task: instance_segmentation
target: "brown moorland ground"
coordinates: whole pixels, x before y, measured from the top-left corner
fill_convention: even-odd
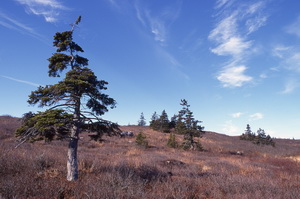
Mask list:
[[[45,143],[41,141],[34,143],[25,143],[15,150],[16,140],[14,136],[14,131],[20,124],[20,119],[7,116],[0,116],[0,198],[87,198],[138,198],[166,198],[170,199],[185,198],[252,198],[300,198],[300,140],[275,139],[276,147],[255,145],[250,142],[241,140],[237,137],[228,136],[212,132],[206,132],[200,142],[206,150],[202,152],[173,149],[166,146],[169,135],[152,130],[148,127],[128,126],[120,127],[125,131],[132,131],[136,134],[131,138],[105,137],[102,143],[90,141],[88,136],[82,135],[79,148],[79,159],[80,179],[76,182],[66,182],[66,159],[67,141],[55,141],[51,143]],[[150,147],[146,149],[137,146],[134,139],[139,132],[143,132],[147,137]],[[182,136],[176,135],[177,142],[182,140]]]

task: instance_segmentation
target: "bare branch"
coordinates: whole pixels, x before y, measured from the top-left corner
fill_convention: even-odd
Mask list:
[[[54,109],[58,107],[61,107],[66,106],[64,107],[70,108],[70,107],[75,105],[73,104],[59,104],[61,105],[57,105],[55,106],[50,108],[49,110],[50,110]]]

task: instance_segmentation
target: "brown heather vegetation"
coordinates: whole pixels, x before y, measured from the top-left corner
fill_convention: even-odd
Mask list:
[[[166,198],[170,199],[174,198],[250,198],[300,198],[300,140],[275,139],[276,147],[268,146],[259,146],[235,137],[227,136],[211,132],[206,132],[200,142],[206,150],[202,152],[170,148],[166,145],[169,135],[152,130],[147,127],[133,126],[120,127],[125,131],[134,131],[136,135],[132,138],[105,137],[102,143],[90,141],[88,136],[82,135],[79,148],[79,169],[80,173],[79,180],[75,182],[67,182],[66,177],[66,141],[55,141],[51,143],[45,143],[41,141],[34,143],[25,143],[18,148],[14,148],[17,144],[13,134],[15,129],[21,124],[19,119],[3,115],[0,119],[0,198],[88,198],[138,198]],[[141,130],[149,142],[149,148],[136,147],[135,137]],[[180,142],[183,138],[176,134],[176,139]]]

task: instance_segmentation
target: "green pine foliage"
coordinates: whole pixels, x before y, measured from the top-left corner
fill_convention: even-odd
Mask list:
[[[181,148],[185,150],[193,150],[200,151],[204,151],[204,149],[199,141],[194,141],[194,138],[193,140],[189,139],[184,139],[183,143],[181,144]]]
[[[271,135],[266,135],[265,131],[263,129],[259,128],[257,131],[257,134],[255,140],[254,138],[254,143],[258,145],[270,145],[274,147],[275,147],[275,143],[270,136]]]
[[[51,141],[54,139],[61,139],[65,138],[69,136],[69,130],[72,125],[71,121],[72,119],[72,115],[68,113],[61,109],[55,109],[51,110],[47,110],[44,112],[39,112],[35,114],[31,113],[31,112],[24,114],[22,122],[22,126],[16,130],[16,136],[21,137],[21,143],[28,139],[32,142],[33,141],[40,140]]]
[[[199,138],[202,137],[204,127],[200,125],[201,121],[196,120],[193,115],[193,111],[190,111],[189,106],[187,100],[183,99],[181,102],[182,110],[180,110],[178,114],[173,116],[170,121],[167,114],[164,109],[159,117],[155,111],[153,115],[150,122],[150,126],[152,129],[166,133],[172,132],[168,140],[167,145],[174,148],[180,146],[184,149],[189,150],[187,149],[196,150],[203,150],[203,149],[199,141],[195,141],[194,138],[197,137]],[[174,133],[176,134],[180,134],[184,136],[184,140],[182,144],[178,144],[175,140],[174,141],[175,137]]]
[[[180,110],[178,115],[177,118],[175,129],[176,133],[184,135],[184,141],[182,144],[182,148],[186,150],[190,149],[193,150],[203,150],[202,146],[201,146],[200,142],[197,142],[193,139],[196,137],[200,138],[202,136],[204,127],[197,123],[201,123],[201,121],[195,120],[193,114],[194,113],[190,111],[189,106],[187,100],[183,99],[181,102],[182,110]]]
[[[146,120],[144,116],[143,111],[140,116],[140,120],[138,122],[138,126],[146,126]]]
[[[152,128],[154,130],[158,130],[159,129],[158,126],[158,122],[157,122],[159,117],[156,112],[154,112],[151,118],[150,124],[150,128]]]
[[[142,132],[138,132],[140,133],[138,134],[135,141],[137,145],[142,147],[144,148],[148,148],[149,146],[147,138]]]
[[[81,20],[80,16],[72,26],[72,31],[59,32],[54,35],[54,40],[53,45],[57,51],[49,58],[48,73],[49,77],[59,77],[62,73],[66,76],[60,81],[53,85],[40,86],[29,95],[28,103],[31,105],[37,105],[40,107],[50,107],[44,112],[40,112],[36,114],[29,114],[24,115],[22,126],[15,132],[19,139],[20,143],[30,140],[31,141],[42,138],[50,141],[56,138],[65,138],[69,139],[68,156],[68,175],[67,179],[71,181],[77,180],[78,175],[77,151],[79,134],[89,129],[93,129],[96,133],[94,140],[100,140],[102,133],[116,133],[120,131],[117,124],[99,118],[111,108],[115,108],[116,101],[103,92],[107,89],[108,82],[103,80],[99,80],[92,70],[88,66],[88,59],[79,55],[85,51],[73,40],[73,34],[75,28]]]
[[[271,137],[269,136],[271,135],[266,135],[266,134],[264,130],[260,128],[257,131],[257,133],[252,132],[249,124],[248,123],[245,132],[240,137],[241,140],[246,140],[250,141],[255,144],[260,145],[270,145],[274,147],[275,147],[275,143]]]
[[[37,136],[43,136],[50,140],[55,137],[67,136],[77,138],[79,133],[83,131],[80,127],[89,125],[98,130],[97,135],[103,135],[103,128],[95,128],[95,125],[109,125],[113,128],[105,128],[118,132],[117,124],[98,118],[107,112],[109,108],[115,108],[116,103],[114,99],[102,92],[107,89],[108,82],[103,80],[99,80],[92,70],[88,68],[88,59],[78,55],[84,52],[82,48],[73,41],[74,26],[78,24],[80,20],[77,20],[71,31],[59,32],[55,34],[54,39],[53,46],[57,48],[55,53],[48,59],[49,63],[48,67],[49,69],[48,73],[49,77],[59,77],[62,72],[66,70],[65,77],[56,84],[52,85],[40,86],[29,95],[28,103],[32,105],[37,105],[40,107],[50,107],[46,112],[42,113],[34,114],[30,121],[32,124],[28,125],[28,122],[24,122],[21,128],[17,130],[16,135],[22,139],[30,139]],[[72,128],[66,128],[65,131],[53,131],[52,136],[41,127],[47,125],[46,129],[57,129],[56,125],[61,123],[61,116],[68,114],[68,118],[64,118],[64,123],[72,126]],[[40,121],[47,118],[51,122],[47,124]],[[53,115],[58,116],[57,119]],[[28,115],[24,115],[26,118]],[[52,124],[54,126],[48,126]]]
[[[170,122],[168,118],[168,116],[165,110],[163,110],[161,115],[159,119],[159,130],[165,133],[170,133]]]
[[[169,138],[167,142],[167,146],[169,146],[171,148],[177,148],[178,146],[178,142],[176,140],[175,134],[171,133],[170,134]]]
[[[170,133],[171,129],[170,126],[170,122],[168,118],[168,116],[165,110],[163,110],[161,115],[159,116],[158,116],[155,111],[154,114],[153,114],[150,122],[150,126],[153,130],[160,131],[166,133]]]
[[[254,141],[255,137],[256,137],[255,134],[256,133],[253,133],[249,124],[247,124],[246,128],[245,133],[243,133],[240,137],[241,140],[247,140]]]

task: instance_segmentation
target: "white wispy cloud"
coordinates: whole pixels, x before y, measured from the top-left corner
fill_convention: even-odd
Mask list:
[[[217,77],[218,80],[222,82],[223,87],[239,87],[243,86],[244,83],[252,81],[253,78],[244,74],[247,67],[242,65],[240,66],[236,66],[232,67],[224,68]]]
[[[229,5],[229,2],[225,0],[217,0],[215,8],[220,11],[217,14],[219,20],[209,34],[208,39],[213,42],[216,46],[210,49],[211,52],[219,56],[227,56],[231,58],[231,63],[224,66],[218,74],[217,79],[222,83],[223,87],[240,87],[244,85],[244,83],[252,81],[253,78],[245,74],[246,68],[245,63],[253,51],[250,49],[253,49],[254,41],[249,39],[249,35],[257,30],[266,24],[268,17],[263,11],[265,4],[260,1],[254,2],[246,5],[237,1],[232,1]]]
[[[232,112],[231,117],[235,118],[239,118],[244,114],[240,112],[236,112],[238,113],[233,113]]]
[[[231,134],[236,134],[240,133],[240,130],[238,126],[234,125],[232,121],[230,120],[228,121],[227,121],[221,126],[223,126],[222,130],[225,134],[229,134],[233,135]]]
[[[143,26],[145,28],[153,35],[155,41],[157,41],[161,44],[162,44],[163,46],[167,39],[167,34],[166,23],[161,18],[152,16],[149,10],[143,10],[143,8],[136,6],[136,16]]]
[[[155,41],[159,42],[162,45],[166,45],[166,43],[168,39],[168,27],[178,18],[181,8],[181,3],[176,3],[169,6],[163,7],[159,10],[155,10],[155,13],[154,11],[149,9],[143,3],[142,5],[142,1],[136,1],[134,5],[135,10],[137,19],[143,26],[147,31],[153,35]]]
[[[30,27],[10,17],[3,13],[0,13],[0,18],[1,16],[2,20],[6,20],[9,23],[7,27],[10,28],[20,29],[24,30],[28,32],[34,33],[34,30]],[[8,24],[4,22],[3,24]]]
[[[233,12],[232,14],[228,16],[223,18],[210,33],[208,37],[211,40],[213,40],[217,42],[218,43],[223,43],[225,42],[232,37],[236,35],[237,29],[237,12]]]
[[[285,82],[284,89],[281,93],[284,94],[289,94],[294,92],[294,90],[300,87],[300,84],[298,80],[294,78],[290,78]]]
[[[263,119],[264,117],[265,116],[261,113],[255,113],[249,116],[249,121],[253,121]]]
[[[282,70],[284,69],[289,75],[286,79],[284,83],[284,89],[279,93],[284,94],[288,94],[293,93],[296,89],[300,87],[300,83],[299,79],[294,74],[299,75],[300,71],[300,51],[299,47],[291,46],[278,45],[273,48],[272,53],[273,55],[281,60],[279,64],[276,68],[278,72],[280,68]]]
[[[153,18],[149,16],[148,19],[149,19],[151,32],[154,36],[154,39],[157,41],[161,42],[162,45],[166,40],[166,36],[167,34],[166,30],[165,23],[159,19],[155,18]]]
[[[300,52],[295,52],[292,54],[285,60],[286,68],[289,70],[297,72],[300,72]]]
[[[245,52],[245,50],[249,49],[251,46],[251,41],[244,41],[243,38],[239,37],[232,37],[225,41],[217,47],[213,49],[211,49],[212,52],[218,55],[222,55],[226,56],[227,55],[238,56]]]
[[[63,10],[67,10],[68,8],[63,5],[63,4],[56,0],[14,0],[21,4],[25,6],[26,11],[28,14],[32,14],[44,17],[45,21],[50,22],[55,22],[57,21],[61,11]]]
[[[20,32],[20,33],[27,34],[40,40],[44,41],[45,39],[46,38],[42,35],[38,33],[32,28],[24,23],[21,22],[8,16],[8,15],[2,12],[0,12],[0,25],[6,28]]]
[[[256,13],[264,7],[264,3],[261,1],[257,1],[259,2],[254,2],[254,3],[247,6],[246,11],[247,14],[254,14]]]
[[[265,73],[262,73],[258,76],[262,79],[265,79],[269,76]]]
[[[299,17],[295,20],[296,21],[286,27],[286,31],[291,34],[293,34],[299,37],[300,37],[300,16],[297,16]]]
[[[291,71],[300,73],[300,51],[299,47],[289,46],[279,45],[275,47],[274,47],[272,51],[272,54],[282,60],[281,63],[282,67],[286,69]]]
[[[190,78],[185,72],[181,70],[182,66],[182,64],[171,54],[162,47],[160,46],[159,45],[156,49],[158,55],[159,54],[166,62],[170,63],[171,68],[177,72],[180,76],[187,80],[191,79]]]
[[[261,27],[265,25],[267,21],[268,17],[266,16],[259,16],[254,18],[253,18],[246,21],[246,25],[248,30],[248,34],[252,34],[251,33],[256,31],[257,30]]]
[[[42,85],[28,81],[22,80],[7,76],[0,75],[2,77],[13,81],[29,85],[37,87],[42,86],[44,85]]]
[[[217,0],[215,8],[217,9],[225,5],[225,4],[229,2],[229,0]]]
[[[138,0],[135,5],[134,3],[134,7],[136,12],[136,16],[138,20],[139,21],[140,21],[143,26],[146,27],[146,23],[143,15],[144,15],[143,11],[140,9],[142,9],[141,6],[140,7]]]
[[[287,56],[290,53],[288,53],[292,48],[291,46],[277,45],[279,46],[275,46],[272,50],[273,55],[279,58],[283,58]]]

